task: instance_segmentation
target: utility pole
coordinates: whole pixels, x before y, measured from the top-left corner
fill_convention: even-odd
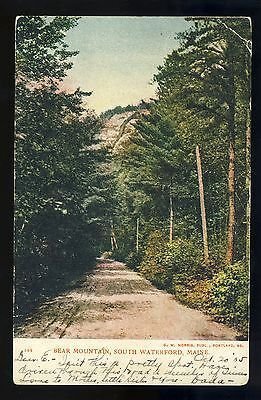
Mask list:
[[[139,218],[137,218],[136,223],[136,252],[138,255],[139,247]]]
[[[112,235],[110,238],[111,242],[111,249],[113,253],[114,250],[114,243]]]
[[[209,258],[208,241],[207,232],[206,215],[204,199],[204,191],[203,182],[202,171],[200,153],[199,147],[197,144],[196,149],[196,157],[197,165],[198,179],[199,185],[200,205],[201,210],[202,230],[203,237],[204,253],[204,260],[206,264],[209,264]]]
[[[114,249],[118,249],[118,247],[115,234],[114,231],[113,221],[111,219],[111,243],[112,251],[114,251]]]
[[[173,240],[173,222],[174,218],[173,205],[173,198],[171,192],[171,187],[170,189],[169,201],[170,205],[170,218],[169,235],[169,241],[172,242]]]

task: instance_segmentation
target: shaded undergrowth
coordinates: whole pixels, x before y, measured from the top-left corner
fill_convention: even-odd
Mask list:
[[[14,280],[14,304],[13,315],[14,335],[19,330],[26,320],[28,316],[34,312],[36,308],[40,306],[45,302],[57,296],[65,291],[76,287],[84,274],[91,273],[95,265],[94,260],[90,260],[86,265],[81,265],[80,267],[67,269],[59,272],[55,272],[38,275],[27,275],[18,271]]]

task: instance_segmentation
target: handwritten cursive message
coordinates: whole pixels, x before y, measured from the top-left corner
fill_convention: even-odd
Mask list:
[[[60,339],[14,339],[14,382],[19,385],[54,385],[62,384],[71,385],[80,384],[91,385],[95,384],[108,385],[113,384],[154,385],[242,385],[247,383],[248,377],[248,342],[178,341],[162,341],[88,340],[82,339],[76,340]]]

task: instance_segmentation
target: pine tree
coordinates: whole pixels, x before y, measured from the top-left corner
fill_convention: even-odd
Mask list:
[[[236,211],[235,196],[236,190],[235,167],[235,149],[242,137],[239,112],[240,92],[246,83],[245,76],[243,72],[245,64],[244,60],[246,49],[241,40],[235,41],[235,31],[244,31],[245,37],[249,36],[248,19],[233,19],[225,20],[230,29],[224,29],[223,20],[217,19],[196,19],[193,27],[188,31],[179,35],[181,47],[166,58],[165,65],[159,68],[159,72],[155,78],[159,86],[159,95],[163,103],[169,104],[172,99],[190,114],[195,121],[190,125],[196,129],[196,119],[204,119],[203,126],[208,124],[208,129],[221,132],[223,136],[223,143],[227,140],[228,152],[228,171],[227,175],[228,183],[228,203],[227,250],[226,259],[228,264],[233,263],[234,253],[236,220],[235,215]],[[203,129],[196,130],[197,138],[202,140]],[[208,139],[212,136],[208,134]]]

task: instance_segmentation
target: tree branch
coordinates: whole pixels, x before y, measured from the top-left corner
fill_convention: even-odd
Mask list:
[[[246,39],[244,38],[240,35],[233,29],[226,24],[225,22],[221,21],[220,21],[223,26],[227,29],[229,30],[240,39],[245,45],[251,56],[252,54],[252,44],[251,40]]]

